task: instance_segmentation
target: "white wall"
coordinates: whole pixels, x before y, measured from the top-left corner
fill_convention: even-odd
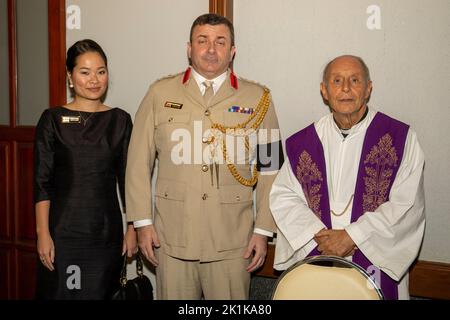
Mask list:
[[[424,260],[450,262],[450,199],[449,195],[450,151],[449,135],[450,103],[448,97],[450,86],[450,0],[424,0],[317,0],[313,1],[285,0],[280,1],[264,0],[234,0],[234,20],[238,53],[234,64],[237,74],[262,82],[271,88],[278,113],[283,139],[329,112],[323,103],[319,91],[322,69],[331,58],[346,53],[358,55],[364,58],[370,69],[374,85],[371,106],[411,125],[418,135],[426,156],[425,178],[427,223],[425,238],[420,258]],[[381,30],[368,30],[367,20],[372,16],[365,11],[372,5],[377,5],[381,10]]]

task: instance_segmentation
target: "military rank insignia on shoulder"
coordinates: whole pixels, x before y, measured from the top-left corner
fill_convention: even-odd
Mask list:
[[[247,79],[240,77],[238,77],[239,80],[244,82],[248,82],[247,83],[256,85],[260,87],[265,91],[270,92],[270,89],[266,86],[262,84],[252,80]]]
[[[176,77],[184,73],[178,73],[176,74],[172,74],[165,76],[162,77],[157,79],[154,83],[157,83],[161,81],[171,79]]]

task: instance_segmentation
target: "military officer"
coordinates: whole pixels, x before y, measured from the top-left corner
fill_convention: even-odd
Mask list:
[[[190,66],[186,72],[157,81],[151,85],[137,112],[129,149],[126,176],[127,220],[133,221],[138,233],[139,247],[146,258],[156,266],[157,299],[249,299],[250,273],[263,265],[267,249],[267,239],[276,229],[269,208],[268,198],[272,183],[283,161],[277,119],[269,90],[263,86],[238,78],[229,68],[236,52],[233,25],[226,18],[213,14],[204,14],[193,22],[187,50]],[[156,158],[158,168],[156,188],[152,191],[151,178]],[[253,190],[256,191],[256,215],[253,204]],[[153,195],[156,201],[153,211]]]

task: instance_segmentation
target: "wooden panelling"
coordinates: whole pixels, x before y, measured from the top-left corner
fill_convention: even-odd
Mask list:
[[[450,264],[424,261],[418,261],[411,267],[410,274],[410,279],[409,287],[411,296],[435,299],[450,299]],[[276,278],[282,273],[273,269],[273,265],[275,249],[274,245],[269,244],[265,264],[258,271],[255,275],[265,277]]]
[[[17,243],[34,246],[36,237],[35,228],[35,219],[33,195],[33,143],[29,142],[30,143],[16,143],[15,146],[15,188],[15,227]]]
[[[5,141],[26,141],[30,142],[33,141],[34,137],[35,129],[34,127],[25,127],[15,128],[5,127],[1,127],[0,130],[0,141],[4,142]]]
[[[10,282],[12,277],[11,276],[10,267],[9,267],[11,263],[10,260],[11,254],[10,256],[10,251],[9,249],[5,249],[0,247],[0,300],[7,300],[10,295],[9,289],[11,288]]]
[[[227,18],[232,22],[233,22],[233,0],[210,0],[209,3],[210,3],[209,7],[211,13],[215,13],[219,15],[223,16]]]
[[[35,295],[36,281],[37,254],[35,252],[26,250],[22,250],[19,248],[16,252],[16,259],[17,264],[16,277],[16,286],[17,290],[16,299],[23,300],[27,300],[34,299]]]
[[[4,142],[0,142],[0,239],[8,241],[11,236],[11,227],[10,223],[11,219],[10,204],[8,191],[10,185],[9,181],[10,171],[9,143]]]
[[[410,295],[418,297],[423,297],[437,299],[443,299],[450,300],[450,264],[424,261],[419,261],[413,265],[410,275]]]

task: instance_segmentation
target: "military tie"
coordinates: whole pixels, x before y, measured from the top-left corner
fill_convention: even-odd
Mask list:
[[[214,95],[213,84],[214,83],[213,81],[205,80],[203,83],[206,89],[204,94],[203,97],[206,106],[209,106],[209,104],[211,100]]]
[[[206,80],[202,83],[206,87],[203,97],[207,109],[210,105],[211,100],[214,95],[213,85],[213,81]],[[209,170],[211,175],[211,186],[215,185],[214,184],[214,167],[216,172],[217,185],[217,189],[219,189],[219,170],[218,163],[215,162],[214,158],[215,154],[215,150],[213,149],[214,150],[210,150],[211,154],[211,159],[210,166]],[[210,148],[212,147],[211,145]]]

